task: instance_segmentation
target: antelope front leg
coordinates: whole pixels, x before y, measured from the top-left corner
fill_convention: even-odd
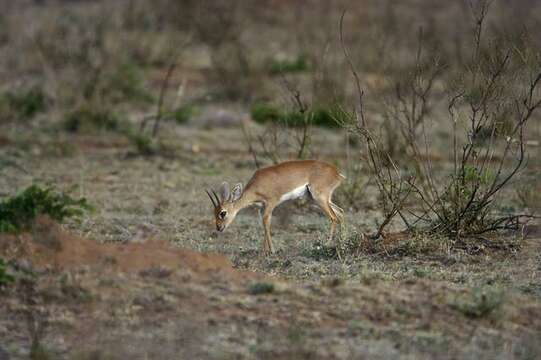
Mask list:
[[[263,218],[263,224],[265,232],[265,235],[263,245],[263,252],[266,256],[267,255],[274,253],[274,248],[272,243],[270,227],[271,217],[273,208],[266,206],[264,211]]]

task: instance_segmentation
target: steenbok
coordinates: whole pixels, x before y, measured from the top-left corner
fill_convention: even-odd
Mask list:
[[[333,191],[337,188],[345,177],[339,173],[335,166],[318,160],[304,160],[300,161],[289,161],[257,170],[249,181],[244,189],[241,183],[236,184],[231,191],[227,182],[223,183],[219,192],[220,196],[213,190],[206,191],[214,207],[214,213],[217,231],[223,232],[235,218],[239,210],[254,204],[261,204],[264,208],[262,217],[265,233],[262,251],[266,254],[273,253],[274,249],[271,238],[270,224],[272,212],[280,203],[297,198],[307,194],[317,203],[331,222],[329,241],[331,241],[336,227],[336,223],[343,220],[343,210],[332,202]]]

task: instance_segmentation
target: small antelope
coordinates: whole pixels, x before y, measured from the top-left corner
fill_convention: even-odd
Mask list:
[[[289,161],[257,170],[249,181],[244,189],[241,183],[237,183],[231,191],[227,182],[222,183],[219,197],[214,190],[206,191],[214,207],[214,213],[217,231],[222,232],[231,224],[240,210],[254,204],[261,204],[264,208],[262,217],[265,233],[263,245],[263,254],[274,253],[271,237],[270,225],[272,212],[276,206],[283,202],[301,197],[306,194],[311,196],[330,220],[331,224],[329,238],[331,242],[337,223],[343,221],[343,210],[332,202],[333,191],[337,188],[345,177],[339,173],[335,166],[318,160],[301,160],[299,161]]]

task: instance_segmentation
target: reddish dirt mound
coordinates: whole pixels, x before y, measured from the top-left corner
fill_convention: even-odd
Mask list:
[[[35,223],[30,232],[19,235],[0,235],[0,253],[9,258],[26,259],[34,266],[40,268],[51,268],[55,270],[71,269],[85,266],[98,267],[103,270],[126,272],[135,272],[155,268],[166,268],[170,270],[183,269],[198,273],[241,274],[232,268],[229,260],[222,255],[214,254],[204,254],[184,249],[174,248],[165,242],[156,240],[152,240],[142,243],[118,244],[101,244],[95,241],[78,237],[64,231],[55,223],[46,217],[41,217]]]

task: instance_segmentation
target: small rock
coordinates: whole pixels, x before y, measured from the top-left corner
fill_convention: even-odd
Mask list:
[[[16,269],[17,270],[24,272],[32,272],[34,271],[34,267],[33,266],[28,260],[24,259],[21,259],[16,262],[15,262],[14,266]]]
[[[206,111],[200,116],[193,119],[193,123],[200,126],[207,127],[230,127],[235,126],[239,124],[242,118],[242,116],[237,113],[228,110],[222,109],[216,110],[210,110]]]

